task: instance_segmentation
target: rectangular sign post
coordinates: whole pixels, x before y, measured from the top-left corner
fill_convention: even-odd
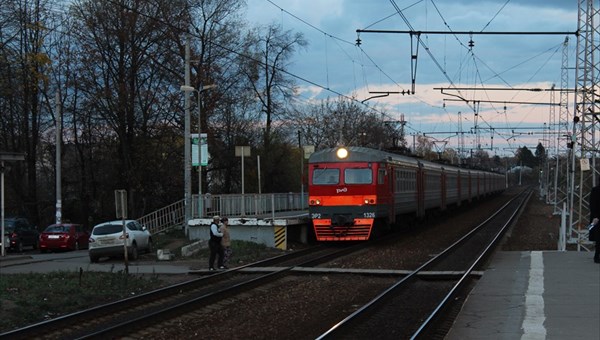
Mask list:
[[[201,133],[199,134],[192,134],[192,166],[198,166],[198,216],[199,218],[203,217],[204,213],[203,206],[202,183],[202,166],[208,166],[208,152],[207,133]]]
[[[308,160],[309,159],[311,154],[314,153],[314,145],[304,145],[306,146],[302,146],[301,167],[301,176],[300,180],[301,184],[301,199],[302,209],[304,209],[305,203],[304,205],[305,200],[307,205],[308,204],[307,200],[304,199],[304,181],[305,183],[304,174],[304,159]]]
[[[202,166],[208,166],[208,152],[207,133],[200,133],[200,141],[198,138],[198,133],[194,134],[191,134],[192,142],[192,166],[199,166],[198,158],[202,161],[200,162]],[[200,150],[198,150],[198,145],[200,145]]]
[[[124,243],[124,255],[125,273],[128,274],[128,262],[127,239],[127,235],[125,219],[127,218],[127,194],[126,190],[115,190],[115,198],[116,214],[116,218],[122,218],[122,228],[123,226],[122,232]]]
[[[236,146],[235,149],[235,154],[236,158],[241,156],[241,176],[242,190],[241,195],[242,193],[241,210],[241,216],[245,216],[245,200],[244,193],[245,195],[244,189],[245,191],[244,184],[244,157],[247,157],[251,155],[250,150],[250,146]]]

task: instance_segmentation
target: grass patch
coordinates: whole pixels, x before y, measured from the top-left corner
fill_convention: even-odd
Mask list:
[[[192,243],[192,241],[189,241],[185,235],[184,230],[176,229],[169,229],[169,230],[156,234],[152,235],[154,249],[173,248],[175,248]],[[170,250],[176,250],[172,249]]]
[[[279,249],[267,247],[263,244],[258,244],[253,242],[237,240],[232,240],[231,242],[232,256],[230,260],[230,264],[234,264],[241,265],[269,258],[283,254],[285,251]],[[207,259],[210,255],[210,250],[207,248],[203,248],[193,255],[189,257],[185,257],[184,259]]]
[[[123,272],[108,273],[104,272],[78,272],[62,272],[0,275],[0,332],[4,332],[21,327],[94,306],[136,295],[160,287],[163,283],[156,277],[143,277],[132,275],[127,275]]]
[[[70,313],[153,290],[163,286],[168,285],[157,275],[137,275],[131,273],[127,276],[123,271],[115,272],[98,272],[84,271],[79,273],[75,272],[62,272],[19,274],[0,275],[0,333]],[[286,251],[247,241],[232,240],[233,255],[229,262],[229,266],[238,266],[283,254]],[[197,260],[201,263],[207,263],[210,252],[206,247],[190,257],[181,257],[180,247],[194,242],[187,239],[182,230],[172,230],[161,234],[153,235],[154,249],[169,249],[176,254],[176,260]],[[144,254],[148,260],[155,260],[154,254]]]

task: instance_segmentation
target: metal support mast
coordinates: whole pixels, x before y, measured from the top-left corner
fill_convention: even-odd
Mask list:
[[[548,128],[552,131],[547,133],[544,129],[544,141],[548,143],[548,147],[546,149],[546,155],[544,163],[544,178],[548,178],[553,161],[550,159],[549,155],[553,154],[557,154],[556,150],[556,145],[555,138],[553,138],[552,133],[558,131],[558,127],[556,119],[556,110],[554,105],[550,105],[549,112]],[[553,181],[545,181],[544,186],[545,191],[542,196],[545,196],[547,204],[554,203],[554,185],[552,185]],[[550,102],[553,103],[555,102],[555,91],[550,91]],[[556,84],[552,84],[551,90],[554,90]]]
[[[569,195],[573,198],[570,203],[570,219],[568,239],[569,243],[578,243],[578,249],[583,242],[582,234],[586,233],[585,226],[589,221],[588,199],[591,188],[595,185],[599,173],[596,164],[596,157],[598,150],[598,115],[600,111],[600,103],[596,102],[597,96],[594,91],[598,81],[599,72],[597,39],[600,38],[598,25],[599,13],[592,0],[580,0],[579,4],[577,45],[576,76],[575,114],[580,120],[573,128],[579,148],[579,157],[572,157],[572,168]],[[589,162],[589,171],[585,169],[586,162]]]
[[[553,174],[553,189],[550,193],[551,198],[550,203],[554,203],[554,214],[560,214],[564,204],[568,205],[567,201],[568,197],[569,161],[569,155],[572,150],[567,147],[567,143],[571,140],[571,134],[569,130],[570,116],[569,112],[568,85],[568,46],[569,38],[566,36],[563,45],[561,76],[561,86],[559,98],[559,115],[557,125],[555,126],[556,136],[556,159],[555,170]]]
[[[462,125],[462,115],[460,110],[458,113],[458,128],[459,134],[458,138],[459,142],[458,141],[459,149],[459,155],[461,162],[461,166],[462,164],[462,160],[466,158],[465,151],[465,146],[464,135]]]

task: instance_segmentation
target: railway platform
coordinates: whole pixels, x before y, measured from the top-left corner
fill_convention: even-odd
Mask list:
[[[308,211],[297,211],[291,212],[287,211],[285,212],[279,212],[267,215],[258,215],[250,217],[229,217],[229,227],[231,234],[232,240],[240,240],[263,244],[269,247],[274,247],[284,250],[288,250],[287,241],[293,241],[307,244],[311,227],[311,222],[308,216]],[[208,241],[210,226],[213,218],[197,218],[189,221],[190,226],[188,231],[190,240]]]
[[[600,339],[600,264],[593,263],[593,253],[570,251],[502,251],[494,254],[482,277],[468,296],[463,307],[446,337],[447,340],[468,339]]]

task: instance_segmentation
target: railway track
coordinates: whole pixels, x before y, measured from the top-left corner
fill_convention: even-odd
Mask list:
[[[55,339],[100,338],[156,338],[187,337],[193,337],[193,332],[202,328],[196,322],[206,319],[217,311],[237,306],[249,297],[277,290],[277,286],[299,285],[307,289],[293,299],[302,299],[316,289],[303,278],[318,277],[320,281],[328,275],[333,281],[336,275],[347,275],[349,286],[336,279],[336,285],[325,289],[330,294],[341,293],[338,302],[347,300],[344,293],[354,291],[360,303],[350,306],[334,303],[341,313],[334,318],[310,322],[306,332],[310,336],[298,338],[314,339],[332,325],[343,319],[373,297],[407,275],[412,275],[410,270],[377,270],[348,267],[343,265],[339,268],[309,268],[328,262],[336,263],[337,259],[357,251],[358,258],[394,243],[393,238],[406,239],[406,235],[400,234],[376,242],[361,243],[356,246],[339,245],[335,247],[317,247],[281,256],[172,286],[133,298],[109,304],[20,329],[8,333],[0,334],[0,338],[32,338]],[[452,285],[461,278],[463,266],[455,263],[446,263],[432,260],[415,275],[425,288],[425,297],[410,288],[402,303],[402,309],[391,316],[395,322],[410,314],[421,315],[420,319],[406,322],[419,325],[426,317],[420,310],[424,301],[431,300],[430,295],[437,290],[448,291]],[[295,314],[313,315],[312,307],[321,306],[321,300],[315,300],[308,309],[293,308],[290,315],[277,310],[278,319],[293,320]],[[246,322],[266,330],[264,323],[273,323],[270,319],[274,312],[267,312],[266,316]],[[349,276],[360,277],[374,285],[362,290],[352,290],[357,284]],[[296,337],[301,334],[296,326],[286,326],[280,323],[281,329],[296,329],[284,337]],[[382,330],[378,329],[374,335],[378,338],[387,338]],[[475,255],[463,253],[456,258],[474,258]],[[256,307],[269,310],[264,301]],[[382,322],[389,328],[390,321],[389,317]],[[251,311],[253,307],[246,306],[239,310]],[[73,330],[71,324],[85,325]],[[436,292],[437,300],[441,299],[442,293]],[[437,317],[433,317],[429,324],[435,324]],[[238,330],[231,334],[245,334]],[[350,338],[356,338],[352,329]],[[318,273],[313,276],[301,273]],[[405,338],[393,335],[388,338]],[[319,274],[327,271],[331,270],[330,274]],[[446,270],[453,270],[450,276]],[[283,299],[289,299],[287,292]],[[298,267],[308,267],[305,271]]]
[[[489,218],[468,234],[406,276],[340,322],[319,336],[318,339],[374,338],[381,339],[392,339],[443,338],[446,326],[443,322],[443,312],[449,310],[454,299],[474,280],[473,273],[488,257],[504,233],[517,217],[531,195],[531,190],[515,197]],[[440,275],[421,275],[425,272],[432,273],[440,272]],[[448,272],[452,275],[441,275]]]
[[[214,304],[251,289],[268,284],[285,276],[295,267],[311,267],[351,253],[359,251],[374,244],[361,243],[356,245],[332,247],[319,246],[261,261],[174,285],[133,297],[99,306],[0,334],[0,338],[21,339],[71,339],[119,337],[140,331],[148,327],[159,327],[162,322],[205,306]],[[264,270],[265,266],[271,270]]]

